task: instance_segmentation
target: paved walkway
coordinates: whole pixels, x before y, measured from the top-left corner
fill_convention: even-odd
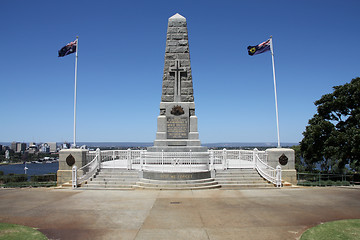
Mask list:
[[[326,188],[261,189],[251,190],[219,190],[175,191],[152,191],[146,190],[124,191],[84,190],[32,189],[0,189],[0,222],[5,222],[25,225],[38,228],[51,239],[167,239],[209,239],[213,240],[222,239],[298,239],[305,230],[322,222],[344,219],[360,218],[360,188],[342,188],[330,187]]]

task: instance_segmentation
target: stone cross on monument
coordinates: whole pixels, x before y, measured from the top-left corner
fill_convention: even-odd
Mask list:
[[[176,102],[180,102],[181,100],[181,75],[179,75],[183,72],[186,72],[186,68],[182,68],[181,69],[179,60],[175,60],[175,67],[170,67],[169,70],[170,73],[174,73],[175,75],[174,93],[174,101]]]
[[[207,147],[202,147],[199,138],[199,134],[197,128],[197,118],[195,115],[195,106],[193,92],[193,87],[188,40],[188,35],[186,19],[179,14],[176,14],[169,18],[168,25],[166,43],[164,69],[162,91],[162,95],[160,105],[160,114],[157,121],[157,128],[156,139],[153,147],[149,147],[147,151],[158,152],[164,151],[167,152],[198,152],[207,151]]]

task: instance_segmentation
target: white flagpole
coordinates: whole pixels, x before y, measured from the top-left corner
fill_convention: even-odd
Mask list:
[[[273,77],[274,81],[274,88],[275,98],[276,114],[277,130],[278,146],[276,147],[280,148],[280,136],[279,125],[278,108],[277,96],[276,83],[275,73],[274,58],[273,45],[272,40],[272,36],[270,36],[270,46],[272,58]]]
[[[73,141],[73,146],[75,149],[76,145],[76,109],[77,91],[77,63],[78,57],[79,39],[77,35],[76,40],[76,46],[75,63],[75,79],[74,96],[74,118]]]

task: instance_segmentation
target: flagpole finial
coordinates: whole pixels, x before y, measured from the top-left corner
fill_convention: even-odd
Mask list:
[[[79,37],[80,36],[76,36],[77,40]]]

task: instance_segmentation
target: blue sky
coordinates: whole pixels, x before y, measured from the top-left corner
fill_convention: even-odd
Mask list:
[[[0,100],[1,104],[0,125],[0,141],[23,141],[27,142],[66,141],[72,142],[73,128],[74,63],[75,54],[58,59],[56,51],[79,36],[77,129],[77,141],[129,141],[149,142],[155,139],[161,92],[167,25],[168,18],[177,13],[187,18],[196,110],[200,139],[203,143],[226,142],[277,142],[271,56],[269,52],[251,57],[247,55],[246,46],[260,43],[272,35],[274,44],[281,142],[300,142],[309,118],[317,111],[313,102],[332,90],[333,86],[343,84],[360,75],[359,17],[360,1],[320,1],[316,0],[292,1],[168,1],[33,1],[3,0],[0,4],[0,43],[2,47],[0,62]]]

